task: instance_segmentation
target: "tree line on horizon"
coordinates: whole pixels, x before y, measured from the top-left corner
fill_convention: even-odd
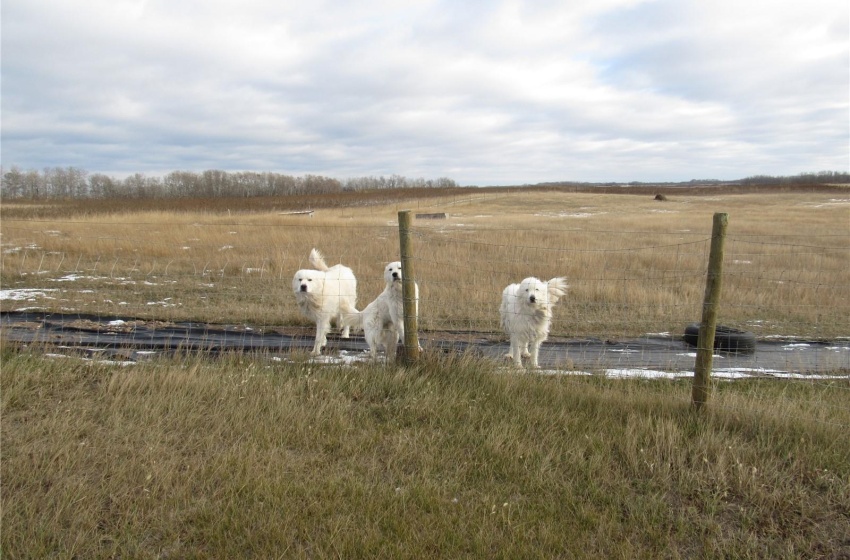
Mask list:
[[[778,177],[766,175],[757,175],[745,178],[739,181],[741,184],[748,185],[781,184],[825,184],[836,183],[845,184],[850,183],[850,172],[828,171],[823,171],[815,173],[803,173],[792,176],[782,176]]]
[[[24,171],[13,165],[7,172],[0,166],[0,198],[13,199],[51,199],[112,198],[123,199],[158,198],[208,198],[310,195],[352,191],[416,188],[452,188],[460,186],[452,179],[444,177],[436,179],[410,178],[395,174],[388,177],[367,176],[342,180],[316,175],[295,176],[271,172],[229,172],[218,170],[207,170],[202,172],[174,171],[161,178],[137,173],[120,180],[101,173],[91,173],[76,167],[57,167]],[[757,175],[734,181],[707,180],[689,181],[693,184],[715,184],[770,185],[850,183],[850,172],[822,171],[815,173],[803,173],[792,176]]]
[[[7,172],[0,168],[0,197],[9,199],[122,198],[130,199],[149,198],[196,198],[284,196],[382,189],[415,188],[449,188],[458,186],[454,180],[445,177],[436,179],[410,178],[395,174],[388,177],[360,177],[342,180],[316,175],[295,176],[271,172],[229,172],[218,170],[209,170],[201,172],[175,171],[161,177],[137,173],[120,180],[102,173],[91,173],[76,167],[58,167],[24,171],[13,165]]]

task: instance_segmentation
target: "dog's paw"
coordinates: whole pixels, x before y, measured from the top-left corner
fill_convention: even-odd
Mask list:
[[[521,354],[522,358],[530,358],[531,356],[531,354],[527,351],[523,351]]]

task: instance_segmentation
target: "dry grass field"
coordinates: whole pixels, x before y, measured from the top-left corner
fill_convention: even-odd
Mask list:
[[[719,384],[710,405],[699,414],[689,408],[690,383],[494,373],[492,363],[450,357],[422,363],[416,368],[318,366],[309,362],[272,363],[260,356],[238,355],[219,360],[160,361],[129,367],[47,357],[6,349],[2,355],[2,554],[4,558],[694,558],[850,558],[850,413],[847,381],[816,384],[763,379]]]
[[[700,317],[713,213],[729,213],[720,321],[758,334],[828,338],[850,335],[850,197],[847,188],[817,190],[739,192],[680,190],[657,202],[650,192],[576,192],[554,189],[464,189],[371,195],[345,192],[347,198],[279,199],[247,203],[239,200],[180,202],[135,201],[36,205],[4,202],[2,209],[2,288],[42,290],[29,299],[0,301],[3,310],[31,307],[168,321],[187,320],[251,324],[260,329],[303,323],[288,290],[293,272],[304,266],[311,247],[322,249],[330,263],[342,262],[353,268],[359,279],[359,303],[363,307],[380,292],[382,265],[399,258],[397,221],[399,209],[419,213],[447,213],[446,220],[414,220],[414,269],[421,288],[420,325],[425,331],[498,331],[498,303],[503,287],[531,275],[543,278],[566,275],[572,290],[557,312],[553,334],[563,336],[629,337],[649,332],[677,332]],[[310,216],[289,213],[308,208],[315,212]]]
[[[691,381],[520,374],[468,356],[426,354],[413,366],[316,364],[299,353],[284,361],[257,354],[166,356],[131,366],[49,354],[4,343],[0,335],[0,512],[0,556],[7,558],[815,558],[850,559],[850,383],[844,374],[824,379],[715,382],[709,404],[697,412],[690,405]],[[28,294],[0,300],[2,311],[28,308],[174,321],[240,322],[270,329],[302,324],[289,291],[290,278],[314,246],[358,272],[361,307],[379,292],[383,263],[398,259],[397,211],[448,213],[446,220],[414,220],[414,266],[422,291],[420,325],[427,330],[497,332],[500,289],[527,276],[568,276],[572,292],[554,314],[558,336],[616,336],[677,329],[700,316],[712,218],[716,211],[730,214],[720,321],[759,333],[829,338],[849,335],[850,195],[844,190],[753,192],[668,192],[668,201],[655,201],[651,192],[625,194],[547,189],[489,189],[418,193],[347,194],[345,199],[238,201],[99,201],[40,205],[3,202],[1,209],[3,294]],[[313,217],[285,213],[313,208]]]

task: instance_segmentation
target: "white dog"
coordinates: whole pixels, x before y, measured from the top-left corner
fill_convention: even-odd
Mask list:
[[[525,278],[520,284],[511,284],[503,290],[500,312],[501,324],[510,339],[510,353],[505,357],[512,359],[517,368],[522,366],[521,357],[530,358],[530,366],[538,369],[538,358],[540,346],[548,337],[552,314],[552,306],[565,294],[568,287],[564,277],[554,278],[546,282],[533,277]]]
[[[391,363],[395,359],[398,341],[404,339],[404,329],[402,276],[401,263],[397,261],[388,264],[384,270],[385,287],[381,294],[361,312],[352,326],[359,326],[363,328],[365,339],[368,345],[373,360],[377,360],[377,352],[381,347],[385,350],[387,361]],[[418,316],[418,285],[414,283],[415,310]]]
[[[308,260],[315,269],[301,269],[296,272],[292,281],[292,287],[299,309],[307,318],[316,323],[316,337],[311,355],[320,355],[323,347],[327,345],[327,336],[333,320],[340,329],[342,338],[348,338],[350,329],[346,321],[346,316],[359,313],[356,308],[356,279],[351,269],[341,264],[331,267],[327,266],[321,253],[313,248]]]

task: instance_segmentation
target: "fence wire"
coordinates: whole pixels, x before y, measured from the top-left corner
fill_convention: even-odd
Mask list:
[[[313,247],[323,252],[328,265],[341,263],[353,269],[358,281],[358,309],[362,309],[383,290],[383,266],[400,258],[398,225],[392,220],[381,226],[353,223],[313,224],[309,218],[291,217],[274,222],[230,218],[196,222],[132,221],[119,217],[100,221],[48,220],[3,220],[0,309],[5,312],[34,310],[97,317],[167,324],[187,321],[241,326],[257,333],[276,333],[293,326],[309,330],[309,323],[298,311],[290,283],[296,270],[309,267],[308,256]],[[469,341],[506,342],[498,320],[502,289],[531,275],[542,280],[565,276],[570,289],[554,308],[550,339],[554,341],[599,340],[617,350],[615,343],[650,336],[677,341],[687,325],[700,320],[710,242],[709,234],[689,231],[622,231],[574,228],[492,227],[458,221],[418,220],[412,228],[415,278],[420,288],[418,328],[424,337]],[[850,236],[759,236],[729,233],[726,243],[719,323],[752,332],[761,341],[773,341],[788,371],[804,373],[784,380],[790,384],[805,384],[824,390],[846,391],[850,344]],[[800,345],[818,343],[824,347],[814,366],[800,357]],[[804,375],[812,370],[830,370],[826,376]],[[834,415],[825,409],[823,423]]]
[[[386,263],[399,258],[397,225],[381,227],[272,224],[246,222],[196,223],[166,228],[157,222],[87,224],[88,231],[71,234],[62,230],[63,222],[50,221],[56,229],[42,229],[34,222],[4,224],[2,267],[3,289],[41,289],[40,307],[105,315],[122,314],[168,320],[236,321],[271,326],[299,321],[289,284],[294,271],[308,266],[307,257],[314,246],[325,253],[328,264],[343,263],[353,269],[359,281],[358,303],[362,308],[383,289],[382,269]],[[420,289],[420,327],[426,331],[500,331],[498,309],[503,288],[532,275],[543,280],[564,276],[571,288],[556,309],[551,334],[569,337],[591,336],[614,338],[661,332],[677,333],[700,316],[710,241],[707,236],[688,232],[667,232],[510,229],[470,227],[458,223],[414,227],[414,265]],[[727,237],[720,322],[751,331],[760,337],[779,336],[823,340],[850,335],[850,251],[846,236],[791,243],[779,237],[732,236]],[[5,309],[23,308],[27,300],[3,302]]]

